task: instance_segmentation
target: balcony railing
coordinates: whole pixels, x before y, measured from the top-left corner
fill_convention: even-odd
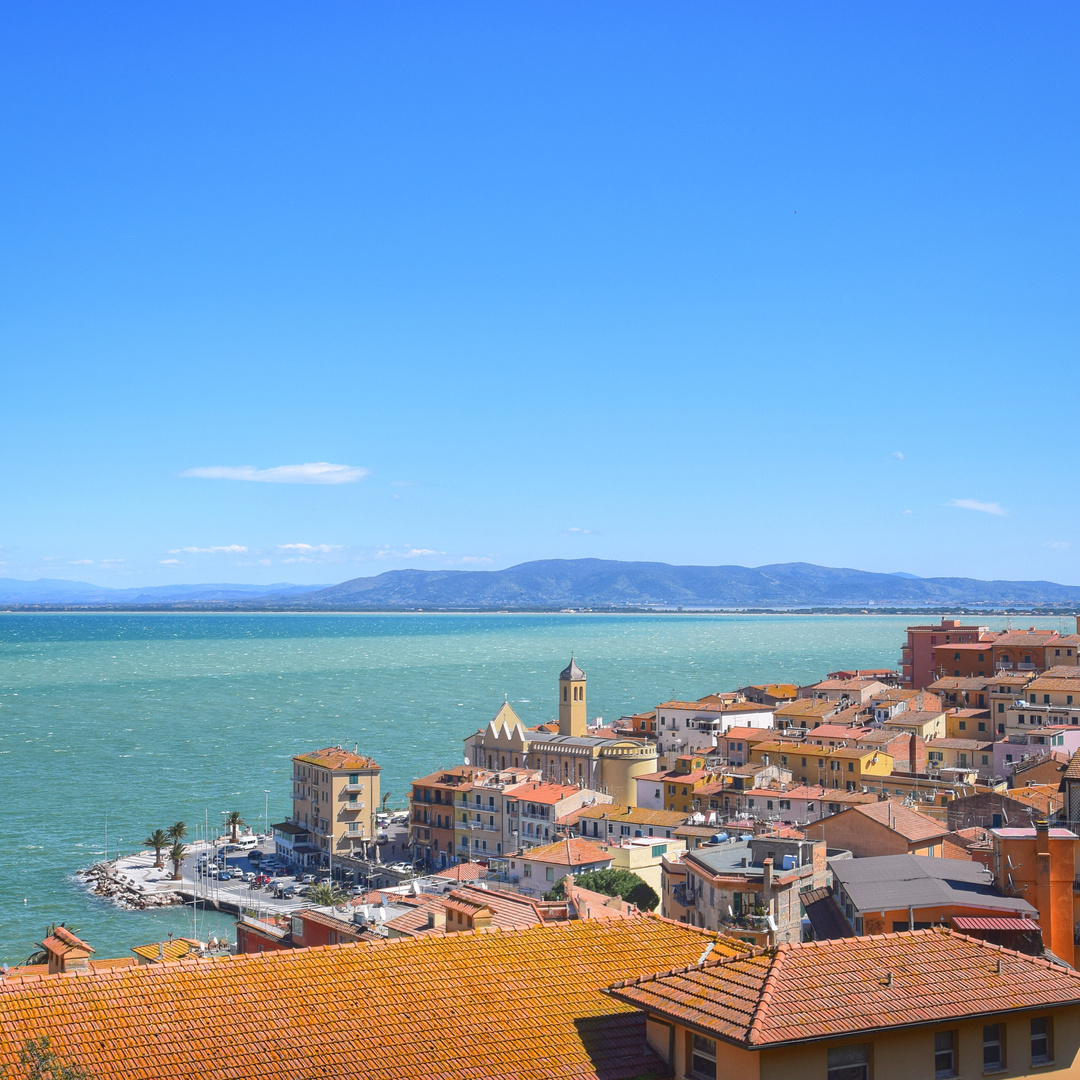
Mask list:
[[[342,790],[347,793],[358,793],[362,791],[364,786],[361,782],[356,784],[348,783],[343,786]]]
[[[361,802],[354,802],[350,801],[338,804],[338,808],[341,810],[354,811],[359,811],[364,809],[365,804]]]

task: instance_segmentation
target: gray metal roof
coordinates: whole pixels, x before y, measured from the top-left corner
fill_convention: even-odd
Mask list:
[[[573,656],[569,665],[561,672],[559,677],[560,681],[568,680],[575,681],[585,681],[586,677],[584,672],[576,663]]]
[[[1004,896],[994,887],[992,875],[980,863],[918,855],[894,855],[829,861],[829,867],[858,912],[950,905],[998,909],[1011,912],[1030,913],[1037,909],[1019,896]]]
[[[584,747],[625,745],[629,743],[637,745],[637,740],[584,736],[573,736],[556,733],[530,731],[526,733],[526,738],[530,744],[537,744],[541,743]]]

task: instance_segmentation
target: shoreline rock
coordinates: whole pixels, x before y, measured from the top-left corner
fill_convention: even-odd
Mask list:
[[[91,894],[110,900],[117,906],[124,909],[142,910],[183,904],[183,898],[175,891],[146,892],[136,886],[119,879],[117,875],[117,866],[115,862],[100,862],[76,872],[75,879],[86,885]]]

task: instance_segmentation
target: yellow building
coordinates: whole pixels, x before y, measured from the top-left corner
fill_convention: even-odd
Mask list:
[[[640,838],[623,839],[618,845],[608,845],[607,850],[611,858],[611,869],[626,870],[639,876],[651,886],[660,898],[662,891],[662,861],[665,856],[676,859],[687,849],[684,839]]]
[[[913,734],[926,740],[946,737],[947,725],[945,713],[939,710],[926,711],[920,710],[906,710],[883,723],[884,729],[891,732]]]
[[[879,750],[850,747],[829,747],[800,742],[777,740],[756,744],[750,751],[751,764],[773,765],[790,770],[794,783],[855,791],[870,778],[888,776],[892,773],[894,761],[892,756]]]
[[[312,753],[293,756],[293,812],[291,820],[273,825],[277,852],[288,860],[306,866],[325,866],[333,856],[363,856],[376,835],[376,816],[380,802],[380,767],[370,758],[336,747],[329,747]]]
[[[1075,971],[942,929],[759,948],[747,956],[717,958],[671,972],[614,983],[610,996],[645,1011],[647,1043],[667,1065],[672,1076],[704,1079],[785,1080],[796,1077],[836,1080],[909,1080],[920,1077],[1077,1076],[1080,1045],[1079,977]]]

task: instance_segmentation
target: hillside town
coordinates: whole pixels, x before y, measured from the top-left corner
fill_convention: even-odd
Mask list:
[[[557,676],[557,719],[528,727],[508,701],[445,756],[454,763],[412,781],[406,821],[393,821],[380,791],[381,766],[356,746],[300,751],[291,762],[292,813],[263,840],[233,831],[231,845],[176,852],[175,897],[236,911],[236,943],[176,938],[137,945],[129,957],[98,959],[91,944],[63,924],[52,927],[33,963],[4,969],[0,984],[0,1067],[14,1064],[25,1041],[48,1036],[52,1053],[90,1069],[87,1075],[154,1076],[176,1073],[175,1048],[182,1044],[191,1076],[262,1076],[627,1077],[811,1076],[839,1080],[894,1076],[1029,1075],[1080,1070],[1080,633],[1030,629],[998,631],[945,618],[908,629],[897,669],[837,669],[806,685],[767,681],[661,703],[608,724],[589,722],[587,673],[575,657]],[[245,865],[234,892],[204,890],[229,878],[228,858]]]

